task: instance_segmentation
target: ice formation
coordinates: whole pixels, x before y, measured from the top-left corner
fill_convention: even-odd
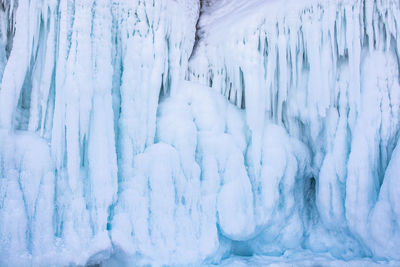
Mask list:
[[[400,258],[400,149],[398,144],[400,124],[400,2],[396,0],[304,0],[300,1],[256,0],[0,0],[0,266],[56,266],[101,264],[105,266],[216,264],[229,257],[227,264],[240,265],[232,256],[253,256],[253,263],[283,261],[313,264],[311,258],[343,264],[397,264]]]
[[[315,251],[328,251],[337,256],[352,254],[373,255],[381,257],[398,257],[400,251],[398,198],[400,193],[395,184],[400,174],[391,171],[397,159],[394,150],[398,141],[400,88],[399,83],[399,1],[286,1],[284,9],[280,3],[264,4],[264,1],[250,1],[245,3],[236,2],[230,3],[230,10],[223,2],[202,17],[205,39],[204,43],[198,46],[190,64],[190,79],[201,81],[217,90],[234,104],[246,110],[246,122],[251,133],[251,139],[247,152],[247,162],[255,198],[255,213],[257,226],[274,225],[265,229],[250,245],[263,252],[281,251],[289,247],[303,245]],[[272,149],[266,136],[271,134],[269,127],[270,122],[284,128],[289,136],[305,145],[311,158],[306,161],[298,161],[307,157],[296,155],[297,163],[291,168],[297,178],[291,194],[286,193],[283,186],[289,183],[278,182],[285,174],[271,175],[271,170],[276,172],[280,163],[290,164],[289,157]],[[306,214],[285,219],[286,223],[275,223],[276,216],[268,217],[267,201],[275,192],[276,196],[271,205],[280,217],[286,211],[279,206],[279,197],[283,203],[297,203],[290,208],[297,209]],[[303,184],[306,189],[295,202],[287,196],[296,196],[296,190],[301,190]],[[283,139],[285,134],[279,134],[270,142],[275,144],[277,139]],[[271,186],[277,183],[283,187],[270,192]],[[297,230],[297,234],[288,240],[284,233],[293,234]],[[279,177],[277,182],[271,182],[274,176]],[[292,145],[296,153],[302,150]],[[386,187],[392,188],[392,192],[386,192]],[[301,197],[307,202],[302,205]],[[273,166],[265,170],[271,162]],[[290,228],[291,222],[296,227]]]

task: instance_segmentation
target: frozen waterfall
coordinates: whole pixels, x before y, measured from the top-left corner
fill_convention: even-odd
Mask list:
[[[287,265],[367,266],[400,264],[400,53],[400,0],[116,0],[0,0],[0,266],[110,266],[215,265],[232,266]]]

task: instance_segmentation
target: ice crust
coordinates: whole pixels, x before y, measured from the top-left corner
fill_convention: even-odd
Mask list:
[[[393,0],[336,1],[322,0],[285,1],[241,0],[227,1],[159,0],[0,0],[0,266],[77,266],[99,264],[111,266],[214,264],[230,265],[291,264],[310,265],[327,261],[331,266],[396,265],[400,260],[400,150],[399,146],[400,84],[400,2]]]

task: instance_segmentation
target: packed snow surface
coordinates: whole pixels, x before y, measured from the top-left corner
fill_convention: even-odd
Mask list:
[[[100,0],[0,0],[0,266],[76,266],[100,264],[104,266],[180,265],[263,266],[371,266],[400,264],[400,116],[400,2],[396,0],[305,0],[301,1],[255,0]]]

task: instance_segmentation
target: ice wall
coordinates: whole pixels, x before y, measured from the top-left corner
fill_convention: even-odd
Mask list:
[[[398,165],[400,160],[398,144],[400,91],[399,78],[399,27],[400,9],[398,1],[335,1],[311,0],[297,1],[233,0],[203,1],[202,15],[198,22],[200,2],[196,0],[11,0],[0,1],[0,266],[91,265],[101,263],[106,266],[220,263],[221,259],[234,255],[268,255],[290,257],[293,250],[308,255],[318,254],[345,260],[369,257],[369,261],[399,259],[400,236],[399,183]],[[196,24],[199,40],[195,43]]]
[[[182,79],[187,68],[187,61],[192,50],[199,5],[198,1],[178,1],[38,0],[0,1],[0,76],[2,80],[0,90],[0,127],[1,131],[0,166],[1,193],[0,240],[0,266],[26,266],[30,263],[39,266],[95,263],[112,254],[110,230],[114,207],[120,188],[119,183],[131,179],[133,168],[133,157],[154,142],[159,94],[172,95],[178,81]]]
[[[271,253],[293,246],[308,247],[315,251],[328,251],[339,257],[347,257],[351,254],[384,257],[399,257],[399,214],[397,197],[400,191],[394,187],[400,175],[393,167],[398,160],[395,150],[399,134],[399,104],[400,98],[399,75],[400,45],[399,41],[400,13],[399,1],[384,1],[270,1],[233,1],[227,4],[227,8],[217,2],[205,10],[199,24],[203,35],[189,66],[189,79],[200,82],[214,88],[246,113],[246,123],[250,131],[250,142],[245,155],[255,199],[255,224],[263,229],[256,239],[249,244],[255,251]],[[306,173],[302,165],[281,169],[292,172],[296,179],[296,185],[292,191],[285,191],[286,182],[272,177],[285,177],[275,161],[284,162],[291,158],[274,148],[277,139],[285,139],[285,133],[279,133],[271,142],[267,136],[271,134],[270,123],[282,126],[290,137],[302,143],[311,155],[310,161],[305,161]],[[283,221],[275,221],[288,209],[283,209],[280,200],[294,209],[300,209],[304,214],[287,216]],[[304,204],[289,199],[303,183],[305,187]],[[294,237],[285,237],[290,233],[296,233]],[[293,151],[299,151],[297,147],[292,146]]]

